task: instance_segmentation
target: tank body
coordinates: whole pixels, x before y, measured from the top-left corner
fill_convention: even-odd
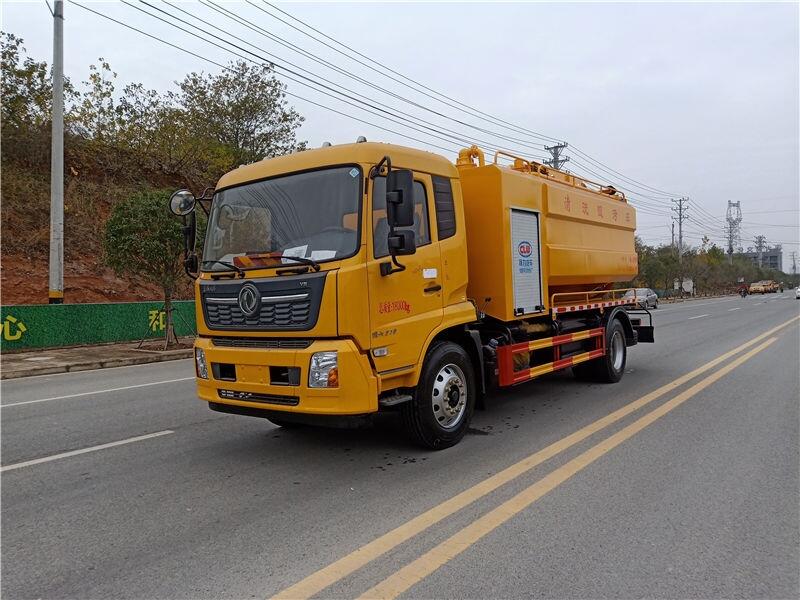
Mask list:
[[[500,320],[509,321],[544,313],[552,308],[554,294],[614,289],[635,278],[639,269],[634,239],[636,212],[623,195],[610,188],[592,188],[589,182],[565,173],[548,169],[535,163],[517,160],[513,166],[458,164],[465,211],[468,251],[468,294],[483,312]]]

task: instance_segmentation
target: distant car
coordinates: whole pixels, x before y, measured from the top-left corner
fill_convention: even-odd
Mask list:
[[[796,299],[800,299],[800,286],[798,286],[795,291],[795,293]]]
[[[658,296],[652,289],[646,288],[637,288],[634,290],[630,290],[625,294],[624,298],[630,300],[634,298],[634,293],[637,306],[644,308],[651,308],[658,309]]]

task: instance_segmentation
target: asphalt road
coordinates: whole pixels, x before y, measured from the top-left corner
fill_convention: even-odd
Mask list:
[[[617,385],[582,384],[565,372],[491,396],[487,410],[476,413],[471,433],[455,448],[431,454],[408,444],[396,420],[387,415],[368,431],[282,430],[262,420],[213,413],[194,397],[191,360],[2,382],[2,598],[265,598],[273,596],[490,598],[544,597],[797,598],[800,593],[799,439],[800,415],[800,302],[788,294],[696,301],[655,310],[656,344],[631,348],[625,378]]]

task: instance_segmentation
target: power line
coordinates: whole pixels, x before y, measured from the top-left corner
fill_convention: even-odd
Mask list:
[[[281,75],[285,78],[305,86],[310,87],[305,81],[311,81],[314,85],[322,87],[331,92],[338,94],[355,101],[370,106],[373,110],[367,110],[361,107],[356,107],[375,115],[375,110],[382,112],[386,112],[397,119],[389,119],[404,126],[409,127],[406,123],[400,123],[396,120],[406,121],[408,120],[392,111],[396,111],[402,114],[410,117],[425,124],[432,124],[428,121],[425,121],[396,109],[386,111],[386,109],[368,102],[359,101],[358,99],[348,94],[344,94],[340,91],[327,85],[322,84],[315,80],[305,76],[291,69],[288,69],[280,63],[273,60],[269,63],[282,71],[287,71],[292,75]],[[209,3],[203,2],[203,4],[223,15],[240,24],[243,24],[250,29],[256,32],[266,36],[270,39],[277,37],[267,32],[260,27],[233,13],[227,9],[219,7]],[[463,138],[456,138],[446,133],[448,130],[442,131],[438,129],[432,129],[423,125],[423,128],[430,131],[423,131],[416,127],[410,127],[412,129],[432,136],[438,139],[442,140],[444,136],[463,144],[466,140]],[[268,52],[265,52],[266,55],[275,58],[282,62],[289,64],[295,68],[312,74],[313,76],[321,79],[332,86],[336,86],[337,84],[312,72],[287,61]],[[173,7],[197,20],[205,23],[213,27],[217,30],[227,35],[234,35],[229,32],[215,25],[209,23],[203,19],[185,10],[178,7]],[[215,39],[232,46],[264,61],[264,57],[252,52],[217,35]],[[197,27],[174,15],[162,9],[153,6],[142,0],[144,4],[184,24],[196,29]],[[649,214],[668,214],[660,208],[660,203],[654,202],[648,204],[643,198],[637,202],[647,206],[652,206],[654,210],[650,210]],[[138,7],[132,7],[158,20],[185,32],[191,34],[181,26],[170,23],[157,15],[154,15]],[[620,189],[627,190],[636,195],[646,198],[648,197],[634,190],[630,190],[619,185]],[[236,36],[233,36],[238,40],[260,50],[260,48],[251,43]],[[497,149],[489,146],[490,143],[484,140],[477,140],[483,145],[491,150]],[[366,97],[348,88],[341,88],[349,92],[366,99]],[[247,60],[247,57],[244,57],[226,48],[222,49]],[[603,179],[604,177],[594,171],[589,170],[589,172]],[[314,87],[310,88],[329,96],[331,95]],[[352,106],[351,102],[337,98],[336,99]],[[293,75],[299,76],[302,80],[298,81]],[[326,62],[322,58],[316,62]],[[474,143],[473,139],[466,142],[469,143]],[[290,48],[295,46],[288,42]],[[220,45],[211,43],[219,48]],[[488,133],[495,135],[493,131]],[[642,210],[647,214],[648,210]],[[131,5],[124,0],[123,0],[126,4]],[[286,46],[285,42],[283,45]],[[428,132],[432,131],[435,133]]]
[[[389,109],[384,105],[377,105],[372,103],[369,98],[348,88],[341,88],[354,95],[343,93],[338,87],[342,87],[310,71],[281,59],[280,60],[312,75],[312,78],[287,68],[278,62],[267,59],[263,56],[248,50],[218,35],[214,35],[213,38],[261,60],[282,71],[282,77],[300,84],[322,94],[371,114],[390,121],[412,130],[443,141],[454,141],[459,144],[479,142],[479,144],[490,149],[494,149],[490,143],[485,140],[474,140],[464,137],[463,133],[436,125],[430,122],[396,109]],[[427,145],[448,151],[458,151],[452,149],[392,130],[354,117],[290,92],[286,92],[288,95],[332,111],[352,119]],[[630,191],[634,195],[642,197],[635,202],[644,214],[654,214],[661,215],[666,214],[661,203],[664,199],[640,193],[622,186],[616,186],[621,189]],[[268,32],[246,20],[225,9],[220,10],[217,6],[204,4],[240,24],[273,39],[284,40],[276,36],[268,36]],[[448,116],[413,101],[409,101],[413,105],[453,121],[470,128],[486,132],[490,135],[507,139],[515,139],[493,131],[484,129]],[[296,45],[284,41],[284,45],[307,56],[316,58],[318,62],[340,73],[348,74],[357,81],[370,85],[361,78],[297,47]],[[180,8],[168,3],[172,7],[190,16],[194,19],[201,21],[228,35],[272,57],[276,57],[251,43],[206,21],[199,17]],[[194,37],[196,34],[147,11],[125,2],[130,6],[170,26],[180,30]],[[145,2],[145,5],[166,15],[175,20],[183,23],[196,30],[203,30],[173,14]],[[256,62],[247,57],[204,38],[204,41],[233,55],[251,62]],[[110,20],[139,32],[145,33],[117,20],[84,6],[79,5],[83,8]],[[371,86],[394,97],[408,101],[388,90],[375,86]],[[604,171],[607,167],[584,153],[579,152],[588,160],[601,165]],[[599,175],[596,171],[587,169],[591,173],[604,180],[605,176]],[[195,54],[197,57],[215,64],[220,64]],[[147,36],[162,42],[157,36]],[[188,51],[184,48],[178,47],[182,51]],[[656,190],[650,186],[645,186],[651,189]],[[319,79],[326,83],[321,83]],[[325,84],[329,83],[332,87]],[[366,100],[360,100],[359,97]]]
[[[498,124],[505,125],[507,129],[527,134],[542,140],[550,142],[558,142],[558,139],[522,127],[470,106],[445,94],[437,91],[381,63],[381,65],[385,72],[344,53],[313,36],[288,23],[265,10],[260,9],[264,12],[324,45],[386,77],[404,85],[403,82],[387,75],[386,72],[396,75],[404,80],[473,112],[479,116],[491,119]],[[374,59],[345,44],[276,6],[266,1],[261,0],[267,5],[327,39],[368,61],[373,61]],[[449,106],[453,104],[444,103]],[[443,100],[436,99],[440,102]]]
[[[215,35],[214,39],[231,46],[254,57],[276,69],[282,70],[282,77],[332,98],[411,129],[426,134],[443,141],[454,141],[460,144],[472,145],[474,141],[464,138],[455,137],[439,130],[421,125],[422,128],[406,124],[407,119],[383,107],[339,91],[333,81],[314,75],[326,83],[322,83],[277,63],[221,37]],[[120,0],[125,4],[151,17],[193,36],[194,33],[164,19],[126,1]],[[211,33],[142,0],[142,4],[154,9],[192,28],[211,35]],[[187,12],[191,16],[240,41],[260,50],[258,47],[238,37]],[[238,57],[256,64],[261,64],[256,61],[209,41],[213,45]],[[355,91],[342,87],[346,91],[360,96],[369,99]],[[296,65],[286,62],[297,69],[310,72]],[[348,100],[332,96],[332,94],[337,94]],[[267,56],[275,57],[275,55],[265,52]],[[366,106],[373,110],[366,109],[358,104]],[[417,119],[423,123],[430,123],[425,121]],[[177,9],[186,12],[182,9]]]
[[[649,193],[654,193],[662,196],[666,199],[677,196],[679,196],[679,194],[663,191],[633,179],[615,170],[601,162],[593,158],[589,155],[573,145],[571,147],[573,152],[580,155],[586,160],[594,164],[598,167],[627,181],[631,184],[643,188],[641,189],[649,190]]]
[[[382,64],[383,69],[400,77],[407,82],[411,83],[459,105],[482,116],[511,127],[515,131],[524,132],[537,138],[558,143],[557,139],[519,126],[477,109],[420,83],[413,79]],[[678,195],[672,192],[667,192],[633,179],[611,168],[574,146],[573,151],[581,155],[596,167],[611,173],[627,181],[633,185],[665,197],[662,201]],[[371,62],[373,59],[316,28],[265,0],[261,0],[263,3],[298,23],[351,52]],[[357,59],[343,52],[264,9],[256,6],[263,12],[309,37],[364,66],[399,83],[403,83],[395,78],[388,75],[382,70],[377,69],[370,64]],[[249,4],[254,4],[249,0],[247,0]],[[451,103],[444,103],[452,107]]]
[[[543,147],[540,143],[535,146],[528,145],[525,140],[508,136],[461,120],[433,109],[373,83],[316,55],[269,31],[236,13],[224,7],[204,0],[200,0],[201,4],[261,35],[279,44],[345,76],[384,94],[445,119],[506,141],[520,143],[530,150],[541,152]],[[265,13],[262,8],[248,1],[249,4]],[[214,27],[222,31],[218,26]],[[279,59],[286,63],[285,59]],[[321,77],[316,73],[315,77]]]
[[[173,43],[163,39],[83,5],[73,0],[72,4],[99,16],[154,40],[216,66],[224,70],[234,72],[230,67]],[[411,140],[433,147],[450,152],[457,152],[458,148],[451,147],[447,148],[382,126],[359,118],[343,112],[287,90],[282,90],[285,95],[304,101],[329,111],[340,115],[355,121],[360,122]],[[228,51],[235,55],[235,53]]]
[[[767,227],[796,228],[794,229],[800,228],[800,225],[774,224],[760,223],[749,221],[742,221],[749,225]]]

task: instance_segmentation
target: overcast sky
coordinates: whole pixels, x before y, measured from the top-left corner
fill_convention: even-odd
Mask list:
[[[631,189],[629,196],[639,203],[640,236],[652,243],[669,241],[669,198],[651,189],[691,197],[688,242],[697,244],[702,233],[720,243],[728,199],[742,202],[744,246],[758,233],[784,245],[784,270],[791,271],[790,251],[799,251],[800,219],[798,192],[800,185],[800,33],[798,3],[722,4],[376,3],[282,3],[279,7],[372,59],[439,92],[524,129],[563,140],[626,177],[627,181],[594,165],[571,148],[565,153],[574,159],[566,166],[575,172]],[[192,1],[179,6],[254,44],[260,54],[268,52],[390,106],[460,133],[463,138],[485,140],[518,153],[542,154],[542,140],[456,110],[386,78],[308,38],[259,10],[263,0],[231,2],[224,6],[256,25],[399,95],[491,133],[483,133],[372,90]],[[89,65],[102,56],[111,63],[120,83],[138,82],[165,91],[191,70],[218,71],[217,67],[98,17],[67,1],[65,11],[65,71],[74,82],[86,80]],[[299,136],[312,144],[353,142],[357,136],[427,148],[453,158],[455,154],[355,121],[295,98],[289,99],[306,119]],[[52,20],[43,0],[35,3],[2,3],[3,30],[22,37],[31,57],[52,61]],[[233,56],[120,3],[91,2],[89,7],[222,63]],[[451,149],[461,144],[440,141],[353,108],[289,81],[287,90],[362,119]],[[493,132],[520,140],[497,140]]]

